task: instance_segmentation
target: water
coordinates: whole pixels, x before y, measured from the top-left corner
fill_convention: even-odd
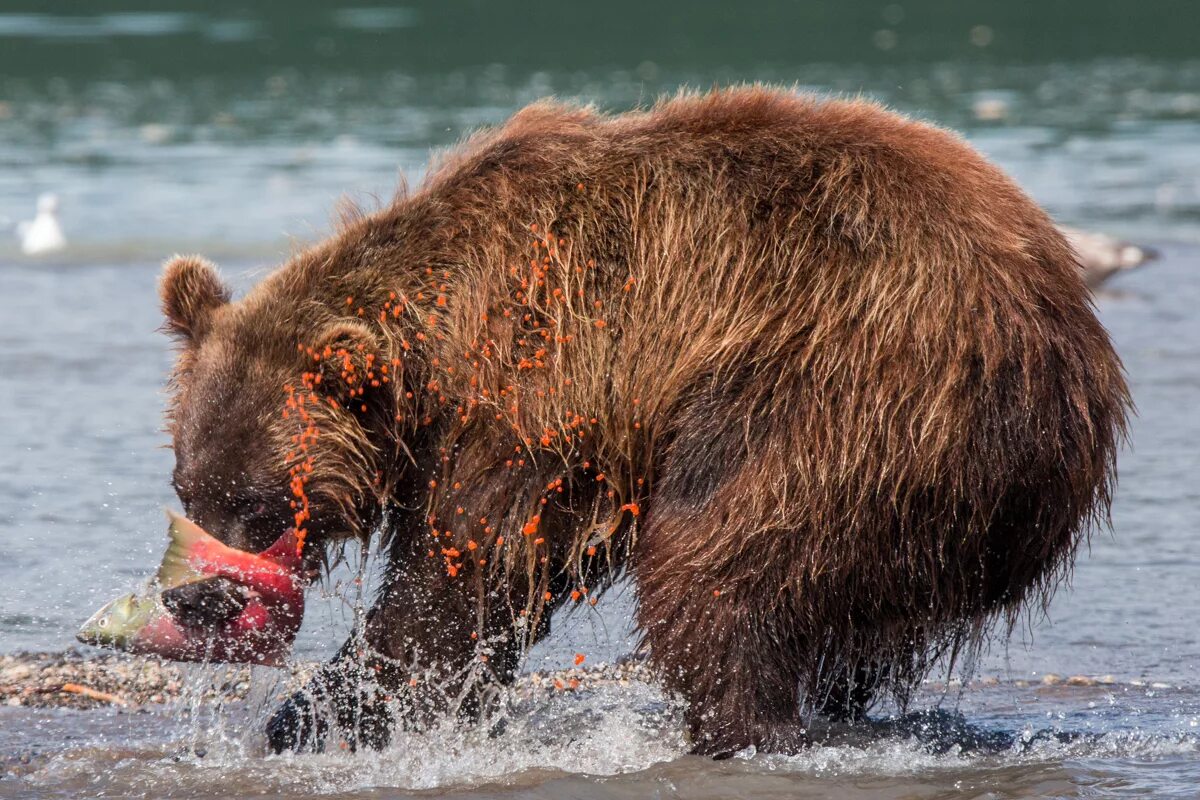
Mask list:
[[[959,710],[924,714],[896,733],[817,747],[792,757],[743,754],[722,763],[685,755],[677,710],[648,686],[638,684],[543,698],[517,705],[506,732],[493,738],[477,731],[443,730],[419,737],[402,737],[385,753],[266,757],[246,727],[255,715],[235,708],[223,726],[200,728],[191,720],[162,712],[34,712],[6,709],[0,741],[10,775],[0,778],[0,794],[7,797],[102,796],[261,797],[388,798],[406,796],[585,798],[659,797],[663,798],[786,797],[895,798],[1193,797],[1200,777],[1200,725],[1194,690],[1115,686],[1021,690],[1010,687],[975,688]]]
[[[1114,280],[1096,301],[1129,372],[1138,411],[1122,461],[1112,532],[1097,532],[1049,613],[990,649],[976,672],[1001,682],[946,692],[928,685],[915,708],[945,710],[931,725],[814,749],[794,758],[754,756],[717,763],[684,757],[677,707],[643,684],[521,701],[499,739],[452,731],[402,742],[386,754],[267,758],[259,735],[265,706],[232,707],[224,724],[196,720],[177,710],[71,712],[0,708],[0,796],[396,796],[415,792],[461,796],[598,797],[1095,797],[1200,795],[1200,640],[1200,558],[1192,542],[1200,523],[1200,162],[1200,66],[1189,25],[1147,1],[1133,20],[1103,3],[1065,3],[1021,17],[1001,3],[973,10],[926,0],[838,12],[700,3],[683,22],[626,2],[610,11],[481,5],[458,17],[440,5],[329,10],[301,2],[287,15],[217,3],[179,2],[171,13],[75,12],[67,5],[0,12],[0,585],[0,652],[63,649],[91,610],[144,578],[161,553],[171,460],[161,428],[162,388],[172,354],[159,326],[155,285],[160,260],[175,251],[206,253],[244,289],[299,245],[322,236],[341,194],[368,205],[387,200],[401,178],[417,183],[432,152],[548,93],[579,98],[618,111],[680,87],[760,79],[839,95],[867,94],[909,114],[960,129],[1063,222],[1113,233],[1160,248],[1162,260]],[[629,652],[632,593],[626,586],[591,612],[556,621],[557,635],[530,656],[532,668],[565,668],[580,650],[594,663]],[[47,261],[22,258],[6,227],[29,216],[39,191],[57,191],[70,247]],[[310,608],[296,651],[303,658],[327,658],[351,624],[343,571]],[[1045,673],[1113,676],[1107,686],[1040,686]],[[616,18],[640,20],[626,36],[614,34]],[[992,747],[967,752],[982,736]]]

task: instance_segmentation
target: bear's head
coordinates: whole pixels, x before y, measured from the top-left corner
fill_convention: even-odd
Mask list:
[[[311,567],[324,553],[326,543],[370,532],[381,514],[383,451],[375,436],[395,415],[386,368],[380,371],[378,335],[357,319],[340,316],[294,293],[286,281],[267,281],[237,303],[213,266],[201,258],[180,256],[167,262],[160,285],[166,330],[176,338],[180,351],[173,375],[168,427],[176,460],[172,481],[187,516],[227,545],[251,552],[263,550],[294,524],[303,533],[305,558]]]

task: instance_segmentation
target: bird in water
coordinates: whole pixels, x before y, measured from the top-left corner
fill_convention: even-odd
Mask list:
[[[17,227],[17,235],[20,240],[22,252],[27,255],[41,255],[56,252],[66,248],[66,239],[57,216],[58,208],[58,197],[51,193],[45,193],[38,197],[36,217],[32,220],[19,223]]]
[[[1121,240],[1107,234],[1060,226],[1060,230],[1076,253],[1081,272],[1088,286],[1094,289],[1119,272],[1133,269],[1158,257],[1158,251]]]

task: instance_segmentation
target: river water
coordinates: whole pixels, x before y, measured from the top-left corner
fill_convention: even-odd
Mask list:
[[[62,650],[97,605],[145,578],[161,554],[171,459],[161,427],[163,381],[172,355],[159,326],[155,282],[161,259],[175,251],[199,251],[216,258],[238,287],[250,286],[298,245],[322,236],[340,195],[368,205],[387,199],[401,179],[418,183],[431,152],[539,97],[556,93],[620,111],[681,87],[761,79],[828,94],[866,94],[904,112],[961,130],[1064,223],[1114,233],[1160,249],[1160,260],[1112,280],[1096,300],[1125,364],[1139,410],[1122,461],[1111,531],[1097,531],[1048,611],[989,649],[966,690],[934,677],[901,724],[789,758],[747,755],[717,764],[685,756],[677,707],[652,686],[637,684],[520,702],[499,738],[452,730],[400,742],[384,754],[265,757],[260,736],[266,700],[222,709],[75,712],[0,708],[0,796],[400,796],[412,793],[477,797],[1198,797],[1200,787],[1200,519],[1200,60],[1191,60],[1175,24],[1146,33],[1146,19],[1131,20],[1124,39],[1109,19],[1082,45],[1076,36],[1007,37],[1014,19],[945,20],[931,33],[912,26],[934,3],[882,6],[849,21],[813,20],[790,50],[765,12],[741,47],[722,45],[721,26],[750,26],[705,4],[657,49],[642,31],[626,39],[576,18],[577,44],[544,33],[544,16],[527,17],[541,56],[488,44],[471,24],[460,40],[443,12],[429,9],[343,9],[327,19],[315,4],[300,3],[293,28],[276,16],[187,3],[180,13],[0,13],[0,460],[0,652]],[[608,662],[633,650],[632,590],[618,586],[592,613],[556,620],[556,636],[529,656],[531,669],[567,667],[575,651]],[[311,603],[296,655],[307,660],[329,656],[351,623],[343,568]],[[44,190],[59,194],[68,248],[42,260],[21,256],[10,230]],[[1098,686],[1043,685],[1047,673],[1105,678]],[[512,38],[524,23],[482,10],[486,23]],[[392,58],[368,30],[408,37]],[[830,24],[829,42],[812,30]],[[648,10],[647,25],[668,25]]]

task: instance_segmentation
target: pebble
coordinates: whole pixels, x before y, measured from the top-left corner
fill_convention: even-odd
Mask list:
[[[19,665],[9,667],[0,672],[0,684],[14,684],[26,680],[32,676],[33,672],[32,668],[28,665],[18,664]]]

